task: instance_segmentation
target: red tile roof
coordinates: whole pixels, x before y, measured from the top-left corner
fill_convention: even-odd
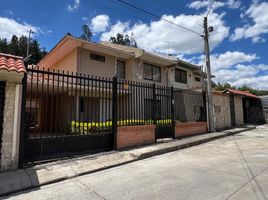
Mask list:
[[[259,98],[259,97],[249,92],[245,91],[235,90],[231,89],[227,89],[227,90],[223,92],[226,92],[224,93],[229,92],[235,95],[239,95],[249,97],[255,98]]]
[[[26,69],[24,64],[23,59],[22,57],[15,56],[7,54],[0,53],[0,70],[12,71],[20,73],[26,73]]]

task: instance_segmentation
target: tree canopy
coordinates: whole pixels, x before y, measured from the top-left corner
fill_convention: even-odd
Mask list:
[[[260,96],[264,95],[268,95],[268,91],[266,90],[258,90],[246,85],[245,83],[243,86],[239,87],[232,86],[231,84],[226,82],[222,84],[220,82],[216,83],[214,82],[213,81],[212,86],[215,90],[223,91],[227,89],[231,89],[243,91],[247,91],[253,94]]]
[[[2,53],[11,54],[16,56],[20,56],[24,58],[26,57],[27,51],[27,43],[28,39],[26,36],[22,36],[18,37],[15,35],[13,35],[10,41],[4,38],[0,39],[0,52]],[[29,50],[29,54],[31,55],[29,58],[29,64],[36,64],[48,53],[44,50],[46,49],[41,49],[39,43],[36,39],[30,41]]]
[[[88,26],[89,25],[84,24],[82,27],[82,32],[83,32],[79,38],[87,41],[91,41],[92,35],[92,34]]]
[[[121,45],[133,47],[137,48],[137,44],[135,40],[132,36],[130,38],[128,34],[124,35],[119,33],[117,33],[117,35],[113,37],[112,38],[111,36],[109,41],[115,44],[119,44]]]

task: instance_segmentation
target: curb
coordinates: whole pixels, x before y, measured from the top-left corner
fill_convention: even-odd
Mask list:
[[[139,153],[139,149],[134,149],[134,153],[128,152],[129,151],[122,152],[131,157],[127,160],[124,160],[120,162],[120,160],[116,163],[111,163],[95,169],[90,169],[87,171],[80,172],[76,171],[71,171],[68,173],[60,175],[57,177],[54,176],[48,180],[41,182],[36,182],[31,173],[33,171],[36,169],[31,168],[4,173],[0,174],[0,197],[6,196],[12,194],[30,189],[38,188],[42,186],[54,183],[84,175],[89,174],[108,169],[116,167],[123,165],[140,160],[163,154],[172,152],[178,150],[194,146],[208,142],[218,139],[236,134],[243,132],[252,130],[257,127],[248,127],[238,130],[228,130],[216,133],[219,135],[211,136],[208,134],[206,135],[207,137],[191,141],[184,140],[176,140],[181,142],[181,144],[175,144],[171,142],[167,143],[162,143],[163,147],[159,149],[155,148],[150,149],[145,152],[140,152]],[[195,135],[190,138],[195,139]],[[51,174],[56,173],[52,171]],[[135,154],[135,150],[138,150],[136,153]],[[117,152],[119,154],[121,153]]]

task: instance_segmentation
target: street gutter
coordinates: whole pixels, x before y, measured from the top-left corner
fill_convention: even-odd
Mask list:
[[[255,129],[256,127],[253,126],[249,127],[236,128],[224,131],[199,135],[180,139],[173,140],[166,142],[122,151],[114,151],[107,153],[99,154],[88,156],[83,156],[76,158],[37,165],[32,167],[15,171],[0,173],[0,196],[8,195],[13,193],[35,188],[39,188],[41,186],[58,182],[72,178],[122,165],[144,159],[158,155],[167,153],[178,150],[197,145],[221,138],[228,136]]]

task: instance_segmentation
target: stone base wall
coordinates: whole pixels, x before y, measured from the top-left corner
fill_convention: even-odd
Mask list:
[[[208,122],[188,122],[184,123],[176,123],[175,128],[175,137],[190,136],[198,134],[206,133],[208,132],[207,123]]]
[[[213,98],[213,99],[215,114],[215,125],[216,129],[222,129],[231,127],[231,123],[230,108],[230,102],[229,95],[215,95],[214,93]]]
[[[117,134],[117,148],[120,149],[137,146],[149,144],[151,144],[155,142],[155,130],[156,126],[154,125],[143,125],[141,126],[126,126],[118,127]]]
[[[17,168],[17,163],[15,162],[14,164],[14,158],[12,158],[12,154],[13,136],[14,119],[15,109],[15,101],[16,89],[16,85],[17,84],[8,82],[6,83],[5,94],[5,102],[4,111],[3,132],[2,138],[1,161],[1,171],[11,170]]]

